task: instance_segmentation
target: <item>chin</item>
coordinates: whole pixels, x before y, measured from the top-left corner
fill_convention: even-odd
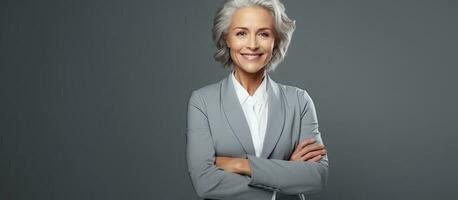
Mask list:
[[[262,66],[252,66],[242,65],[241,69],[242,68],[245,71],[249,73],[258,73],[260,71],[264,70],[264,67]]]
[[[238,63],[239,68],[240,68],[244,71],[248,73],[258,73],[259,71],[263,71],[265,69],[266,63],[262,62],[253,62],[247,61],[249,62],[242,62]]]
[[[264,66],[260,65],[255,65],[252,63],[247,64],[245,63],[244,63],[235,64],[239,67],[236,67],[247,73],[253,74],[255,73],[259,73],[257,72],[262,71],[264,70]]]

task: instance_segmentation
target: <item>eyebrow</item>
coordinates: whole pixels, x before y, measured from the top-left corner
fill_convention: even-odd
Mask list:
[[[235,27],[232,29],[239,29],[248,30],[248,28],[244,27]],[[263,28],[258,29],[258,31],[261,30],[271,30],[271,29],[267,27],[263,27]]]

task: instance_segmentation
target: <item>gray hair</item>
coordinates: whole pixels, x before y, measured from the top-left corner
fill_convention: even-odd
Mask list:
[[[217,48],[216,52],[214,54],[214,59],[219,62],[222,63],[225,68],[233,68],[233,62],[230,55],[230,50],[227,46],[225,38],[231,22],[232,16],[237,9],[245,7],[261,7],[271,12],[275,21],[276,37],[271,59],[266,66],[267,71],[274,71],[278,64],[284,59],[293,33],[295,28],[295,21],[287,17],[284,6],[279,0],[227,0],[217,12],[214,18],[212,32],[213,36],[213,40]]]

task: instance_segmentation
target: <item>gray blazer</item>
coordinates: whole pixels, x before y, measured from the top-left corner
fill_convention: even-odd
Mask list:
[[[314,193],[323,189],[327,182],[328,170],[328,159],[326,154],[319,162],[305,161],[289,161],[290,156],[298,143],[307,138],[314,137],[318,143],[323,143],[318,128],[318,123],[313,101],[305,90],[296,87],[284,85],[275,82],[267,74],[267,89],[269,101],[267,126],[261,156],[256,157],[248,125],[234,88],[230,75],[220,81],[193,91],[188,103],[186,138],[186,156],[189,174],[194,188],[199,196],[205,199],[225,199],[270,200],[274,191],[277,191],[277,199],[302,199],[304,194]],[[251,177],[225,171],[214,166],[215,156],[244,157],[248,159],[252,172]]]

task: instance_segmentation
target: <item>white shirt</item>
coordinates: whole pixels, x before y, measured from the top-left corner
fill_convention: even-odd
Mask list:
[[[268,97],[266,83],[267,85],[267,74],[266,72],[264,78],[260,86],[256,90],[252,96],[250,96],[246,89],[241,85],[239,81],[235,78],[234,71],[232,71],[232,80],[235,90],[249,126],[254,147],[255,151],[257,157],[260,157],[263,148],[263,144],[266,130],[268,114]],[[273,192],[272,200],[275,200],[276,196],[276,191]]]

